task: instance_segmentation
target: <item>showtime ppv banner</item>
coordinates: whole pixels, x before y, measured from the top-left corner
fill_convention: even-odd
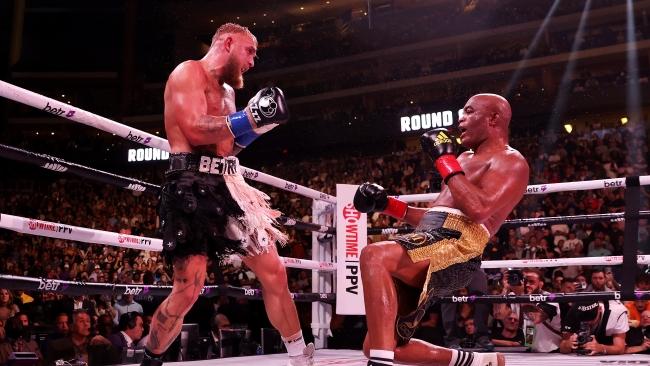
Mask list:
[[[363,289],[360,268],[360,259],[361,251],[367,244],[367,215],[356,210],[353,205],[353,197],[359,185],[353,185],[337,184],[337,226],[337,270],[336,313],[347,315],[365,315],[365,309],[363,299]]]

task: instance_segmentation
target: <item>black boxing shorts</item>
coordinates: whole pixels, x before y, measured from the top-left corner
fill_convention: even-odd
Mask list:
[[[449,296],[455,291],[468,285],[474,272],[480,269],[481,262],[480,258],[489,239],[489,233],[485,227],[474,222],[457,209],[442,207],[434,207],[425,213],[414,233],[398,236],[395,240],[406,249],[409,256],[413,262],[429,260],[429,267],[427,276],[422,289],[416,309],[408,314],[398,316],[396,328],[400,343],[405,344],[413,335],[428,308],[437,301],[440,297]]]
[[[221,157],[189,153],[170,154],[170,169],[166,172],[159,207],[160,224],[163,238],[163,249],[167,257],[176,258],[196,254],[201,254],[220,261],[230,254],[254,255],[267,251],[278,241],[282,244],[286,243],[286,238],[275,226],[275,218],[280,214],[270,208],[267,195],[246,184],[240,172],[238,160],[234,157]]]

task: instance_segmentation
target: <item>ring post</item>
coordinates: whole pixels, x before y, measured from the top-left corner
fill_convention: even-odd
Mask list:
[[[623,254],[623,268],[621,281],[621,292],[624,298],[633,297],[638,264],[637,259],[637,254],[639,227],[640,195],[640,180],[637,175],[632,177],[626,177],[625,182],[626,187],[625,194],[625,224]]]
[[[330,322],[332,315],[332,305],[319,302],[314,302],[312,305],[312,332],[314,336],[314,342],[317,349],[327,348],[327,338],[330,333]],[[334,262],[333,249],[334,237],[332,234],[319,232],[312,232],[312,260]],[[312,222],[324,226],[333,226],[333,213],[332,204],[319,200],[312,200]],[[321,289],[325,292],[329,293],[333,293],[333,272],[329,273],[321,271],[312,271],[312,292]]]

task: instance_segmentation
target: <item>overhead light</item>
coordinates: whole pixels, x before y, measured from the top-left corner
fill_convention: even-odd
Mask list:
[[[240,20],[240,17],[238,16],[235,18],[238,20]]]
[[[565,124],[564,123],[564,128],[566,131],[566,132],[570,134],[573,130],[573,126],[569,123]]]
[[[61,97],[64,98],[65,98],[65,94],[61,94]]]
[[[326,1],[326,4],[330,4],[330,1]]]
[[[364,16],[367,16],[367,12],[364,11]]]
[[[414,104],[414,101],[412,100],[410,100],[410,104]]]
[[[301,5],[300,10],[304,10],[304,7],[302,6]]]
[[[266,17],[267,15],[267,13],[264,13],[263,16]]]
[[[159,135],[159,131],[156,131],[156,134]]]
[[[55,132],[51,132],[51,135],[55,135]]]
[[[622,117],[620,120],[621,124],[624,125],[629,122],[629,119],[626,117]]]
[[[275,21],[273,20],[270,22],[273,24],[275,24]]]
[[[211,18],[210,23],[213,23],[214,21],[214,19],[212,19]]]
[[[256,24],[256,22],[253,22],[254,27]]]
[[[38,135],[39,135],[39,132],[37,130],[35,134]]]

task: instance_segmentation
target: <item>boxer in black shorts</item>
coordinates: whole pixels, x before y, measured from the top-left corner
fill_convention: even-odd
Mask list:
[[[251,99],[243,110],[236,111],[234,90],[243,88],[243,74],[254,65],[257,49],[257,39],[248,29],[236,24],[228,23],[221,26],[214,35],[208,53],[200,60],[186,61],[177,66],[168,79],[165,90],[165,128],[171,148],[170,165],[163,188],[159,211],[163,236],[163,248],[174,265],[173,290],[154,314],[142,365],[162,365],[161,356],[180,332],[184,317],[198,298],[204,284],[208,257],[218,260],[229,254],[240,254],[244,263],[254,272],[261,283],[266,310],[272,325],[279,330],[288,352],[290,365],[313,365],[314,344],[305,345],[295,305],[288,289],[286,270],[277,253],[275,242],[286,243],[286,236],[274,225],[279,212],[270,209],[267,195],[247,184],[241,174],[236,154],[260,136],[278,125],[288,121],[289,116],[284,96],[280,89],[275,87],[263,88]]]

